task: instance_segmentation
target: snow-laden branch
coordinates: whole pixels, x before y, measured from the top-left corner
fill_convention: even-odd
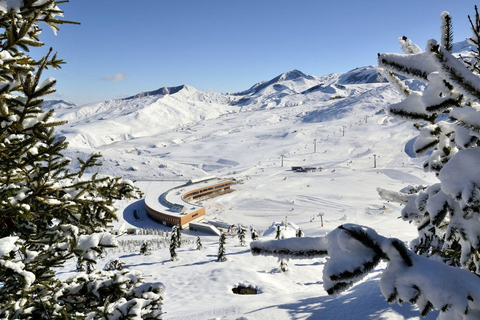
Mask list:
[[[379,55],[378,62],[379,67],[384,68],[393,72],[409,78],[412,78],[424,82],[428,82],[428,75],[436,70],[436,66],[430,57],[430,53],[426,52],[405,55],[399,54],[388,53]]]
[[[279,240],[271,240],[255,241],[251,243],[251,251],[253,255],[261,255],[279,257],[277,258],[307,259],[326,256],[327,252],[327,245],[324,238],[308,237],[304,237],[302,238],[291,238]]]
[[[345,224],[334,230],[324,237],[316,238],[292,238],[281,240],[255,241],[251,243],[252,254],[295,259],[320,257],[324,255],[329,255],[323,271],[324,287],[329,294],[335,294],[346,290],[363,278],[382,260],[387,262],[387,267],[381,278],[380,286],[382,293],[390,303],[396,302],[400,303],[407,302],[417,304],[422,315],[427,314],[434,309],[440,310],[440,319],[478,319],[480,315],[480,279],[469,271],[449,266],[418,255],[407,249],[401,240],[380,236],[372,229],[362,226],[350,224]]]
[[[434,39],[428,41],[427,46],[427,51],[432,53],[432,62],[434,62],[435,70],[439,72],[443,78],[447,79],[450,83],[454,84],[456,90],[467,96],[470,100],[477,101],[480,99],[480,77],[472,72],[469,68],[449,52],[445,49],[438,45]]]

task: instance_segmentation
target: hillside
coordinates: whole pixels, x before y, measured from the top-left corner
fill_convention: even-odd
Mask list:
[[[383,201],[376,192],[376,186],[397,191],[409,184],[428,184],[436,179],[421,170],[422,158],[415,158],[407,147],[416,133],[410,124],[388,117],[384,110],[389,104],[399,101],[400,97],[378,74],[376,67],[365,67],[343,74],[332,74],[321,77],[309,76],[297,70],[284,73],[268,81],[260,82],[248,90],[234,94],[206,93],[185,85],[173,88],[163,88],[127,98],[80,106],[72,109],[58,108],[56,118],[70,121],[57,132],[66,137],[70,144],[68,156],[72,158],[99,151],[104,155],[104,166],[96,169],[101,173],[134,179],[145,193],[156,189],[165,190],[192,178],[210,175],[235,178],[243,183],[235,185],[233,193],[204,201],[207,211],[207,219],[254,227],[258,230],[268,230],[273,223],[287,219],[304,230],[306,236],[321,236],[344,222],[357,223],[373,227],[380,233],[407,241],[416,237],[415,227],[397,220],[401,207]],[[149,275],[151,281],[163,281],[167,288],[166,319],[400,319],[421,319],[411,307],[389,306],[378,289],[378,272],[337,299],[327,296],[322,287],[322,259],[289,261],[289,272],[279,273],[277,259],[253,257],[247,248],[239,246],[237,238],[229,238],[227,244],[227,263],[216,262],[218,238],[190,231],[183,231],[184,237],[192,242],[179,249],[179,261],[170,262],[168,248],[160,248],[148,256],[139,256],[137,249],[112,252],[100,265],[118,256],[129,267],[139,269]],[[132,226],[166,231],[170,229],[148,219],[141,200],[133,203],[119,202],[119,227],[125,221]],[[261,295],[251,296],[235,295],[230,291],[237,283],[258,287]],[[291,171],[291,165],[320,167],[316,172],[304,173]],[[193,241],[199,235],[204,242],[204,251],[196,251]],[[124,236],[119,239],[151,239],[157,236]],[[65,276],[75,269],[74,261],[66,267]],[[132,210],[137,210],[141,220],[132,219]],[[322,228],[319,216],[321,212],[324,224]]]

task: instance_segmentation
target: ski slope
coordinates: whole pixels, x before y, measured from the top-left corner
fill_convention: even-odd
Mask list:
[[[140,94],[129,98],[81,106],[56,108],[56,118],[70,121],[56,131],[71,143],[66,156],[73,158],[101,151],[105,165],[94,170],[100,173],[134,179],[145,194],[153,190],[167,190],[190,179],[210,175],[238,180],[233,193],[202,201],[207,210],[206,219],[235,225],[240,224],[263,231],[271,230],[272,223],[287,220],[302,229],[306,236],[322,236],[344,223],[356,223],[371,227],[381,234],[408,242],[417,236],[415,227],[399,220],[401,206],[381,200],[376,191],[377,187],[397,191],[409,185],[428,184],[436,181],[435,177],[422,171],[422,158],[415,157],[407,146],[417,134],[410,124],[386,116],[385,109],[389,104],[400,101],[400,97],[382,78],[375,67],[365,67],[343,74],[335,74],[319,77],[306,75],[296,69],[268,81],[264,81],[243,92],[232,94],[208,93],[186,86]],[[182,237],[191,241],[177,251],[179,260],[171,262],[168,248],[159,248],[147,256],[138,255],[139,250],[115,250],[99,263],[99,268],[112,259],[119,258],[130,268],[138,269],[148,275],[149,282],[164,282],[167,292],[164,319],[399,319],[421,319],[418,313],[409,304],[402,307],[388,304],[378,288],[380,269],[373,273],[361,283],[338,297],[328,297],[322,286],[322,269],[325,259],[288,261],[288,272],[279,272],[279,263],[275,258],[253,257],[247,247],[241,247],[237,238],[232,236],[227,239],[227,262],[217,262],[218,238],[185,230]],[[137,228],[170,230],[145,216],[142,199],[130,202],[121,201],[117,204],[119,220],[114,227],[126,224]],[[245,296],[233,294],[231,289],[239,283],[259,289],[258,295]],[[313,166],[322,169],[307,173],[291,171],[291,166]],[[75,271],[74,260],[60,272],[65,277]],[[124,236],[118,239],[153,239],[155,235]],[[205,247],[198,252],[194,242],[197,236],[201,237]],[[138,221],[131,216],[135,209],[142,218]]]

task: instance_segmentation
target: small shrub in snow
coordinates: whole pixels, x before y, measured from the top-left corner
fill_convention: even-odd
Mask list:
[[[143,241],[141,246],[140,249],[140,254],[143,255],[149,255],[150,253],[150,245],[149,241]]]
[[[118,259],[114,259],[114,260],[109,261],[105,266],[103,270],[106,271],[119,270],[123,270],[125,265],[126,264]]]

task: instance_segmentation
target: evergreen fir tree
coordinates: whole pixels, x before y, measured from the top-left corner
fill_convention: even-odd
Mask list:
[[[172,228],[170,242],[170,251],[171,261],[176,261],[177,259],[177,255],[176,250],[178,247],[177,226],[173,226]]]
[[[198,235],[196,242],[196,250],[202,250],[203,246],[201,240],[201,239]]]
[[[60,68],[63,63],[50,49],[45,57],[37,60],[27,54],[30,47],[42,47],[39,23],[44,23],[54,30],[58,30],[60,25],[67,22],[57,18],[64,13],[58,6],[62,1],[2,0],[0,15],[0,201],[0,278],[0,319],[47,319],[72,316],[79,318],[99,319],[105,318],[107,312],[113,316],[130,307],[131,316],[160,318],[163,286],[159,285],[143,285],[143,278],[140,273],[128,270],[118,271],[93,271],[96,261],[108,247],[115,246],[115,239],[108,231],[112,221],[116,219],[113,203],[117,199],[137,197],[139,193],[132,183],[118,178],[94,176],[86,177],[87,168],[99,165],[100,155],[94,155],[86,160],[80,160],[79,170],[69,170],[70,160],[61,153],[67,148],[67,142],[53,133],[58,124],[52,120],[53,111],[42,112],[43,98],[54,91],[55,80],[51,78],[41,81],[42,73],[47,68]],[[79,273],[63,282],[56,275],[56,270],[64,265],[65,261],[74,257],[90,266],[90,275]],[[122,277],[129,282],[123,284],[114,280]],[[142,308],[131,309],[136,304],[141,304]]]
[[[180,227],[178,226],[176,226],[176,245],[178,249],[179,247],[180,249],[182,240],[181,238],[181,234]]]
[[[253,240],[257,240],[259,237],[257,232],[253,226],[251,228],[251,239]]]
[[[177,259],[177,255],[176,250],[177,248],[175,242],[171,241],[170,246],[170,256],[171,256],[170,260],[172,261],[176,261]]]
[[[380,189],[380,194],[391,199],[406,203],[401,215],[405,221],[415,222],[420,236],[412,244],[412,248],[416,253],[437,258],[452,266],[463,266],[480,276],[480,214],[480,189],[476,181],[480,178],[480,172],[476,164],[480,159],[480,154],[478,133],[480,127],[478,102],[480,98],[480,72],[475,61],[480,60],[480,53],[476,51],[472,60],[468,61],[458,59],[449,52],[446,40],[442,40],[442,47],[433,40],[429,40],[426,52],[405,55],[385,54],[379,56],[379,65],[388,72],[425,82],[427,86],[423,92],[411,91],[402,102],[389,106],[389,113],[395,116],[415,122],[420,131],[414,145],[415,153],[428,156],[423,168],[427,171],[433,172],[439,177],[439,183],[426,187],[410,188],[412,194],[402,192],[397,194]],[[479,20],[477,8],[472,26],[473,36],[468,41],[474,45],[478,45]],[[447,12],[442,14],[442,37],[452,33]],[[420,59],[426,63],[419,64]]]
[[[140,250],[140,254],[143,255],[149,255],[150,253],[150,245],[148,241],[144,240],[141,245]]]
[[[304,233],[302,229],[300,228],[299,228],[296,233],[296,237],[304,237]]]
[[[246,239],[246,230],[242,227],[240,227],[239,230],[238,236],[241,248],[242,246],[243,248],[246,244],[245,237]]]
[[[281,229],[280,225],[277,225],[276,227],[276,231],[275,240],[277,240],[281,239]]]
[[[219,246],[217,258],[217,261],[222,262],[227,261],[225,249],[226,239],[226,234],[224,233],[222,233],[219,239]]]

